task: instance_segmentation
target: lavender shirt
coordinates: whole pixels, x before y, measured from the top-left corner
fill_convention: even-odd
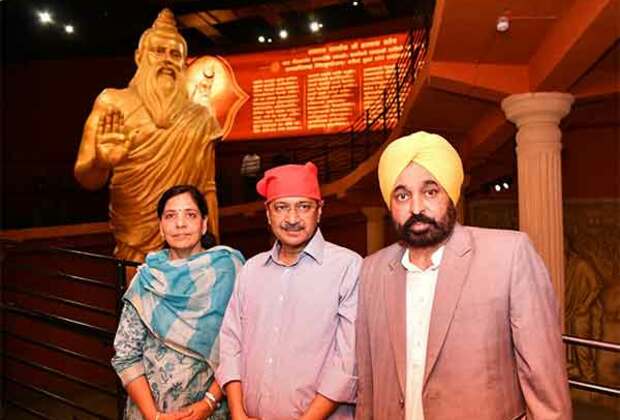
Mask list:
[[[308,407],[317,393],[341,404],[330,419],[352,419],[357,387],[355,367],[355,338],[354,325],[357,312],[358,278],[362,258],[352,251],[325,241],[319,229],[294,265],[287,267],[278,262],[278,243],[270,250],[248,260],[240,272],[220,331],[220,365],[216,372],[216,379],[222,387],[231,381],[241,380],[245,408],[248,415],[270,420],[299,418]]]

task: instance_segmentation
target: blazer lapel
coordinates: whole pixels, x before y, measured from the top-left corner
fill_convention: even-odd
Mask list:
[[[398,379],[403,395],[405,391],[406,347],[406,271],[400,262],[404,249],[398,246],[399,251],[394,258],[389,264],[389,268],[384,273],[383,279],[384,287],[384,295],[387,315],[389,334],[393,350],[398,375]]]
[[[444,342],[464,285],[467,277],[471,260],[471,242],[469,234],[462,226],[457,224],[453,233],[446,246],[440,265],[431,315],[428,340],[424,382],[425,386],[436,362]]]

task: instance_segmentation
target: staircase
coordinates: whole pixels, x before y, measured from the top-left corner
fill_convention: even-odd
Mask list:
[[[2,363],[3,399],[2,418],[13,419],[41,418],[48,419],[120,419],[124,398],[124,391],[110,365],[113,349],[112,345],[120,310],[120,298],[124,292],[126,268],[136,264],[88,252],[71,250],[33,241],[20,244],[5,240],[1,243],[2,269]]]

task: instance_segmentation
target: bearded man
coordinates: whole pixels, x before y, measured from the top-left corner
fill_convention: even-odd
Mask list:
[[[534,419],[565,420],[572,418],[558,307],[547,271],[527,236],[523,232],[466,227],[456,223],[456,210],[463,179],[462,163],[455,149],[441,136],[419,132],[392,142],[382,154],[378,169],[380,188],[400,236],[400,241],[368,257],[364,262],[360,277],[360,291],[356,329],[359,391],[356,418],[382,420]]]
[[[156,214],[156,203],[161,194],[170,187],[179,184],[195,184],[206,197],[209,211],[208,228],[214,235],[218,236],[217,202],[215,184],[215,140],[221,136],[221,130],[214,116],[202,106],[191,102],[185,89],[187,46],[177,29],[174,17],[170,10],[164,9],[159,15],[151,28],[146,30],[141,37],[134,57],[138,68],[128,87],[124,89],[106,89],[97,97],[92,111],[86,122],[74,172],[81,186],[93,190],[103,187],[109,178],[111,227],[116,240],[115,256],[123,259],[141,261],[148,252],[161,248],[164,240],[160,237]]]

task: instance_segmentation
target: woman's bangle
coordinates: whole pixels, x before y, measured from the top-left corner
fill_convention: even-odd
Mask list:
[[[204,400],[212,411],[215,411],[215,407],[212,401],[209,399],[205,397],[203,400]]]
[[[215,411],[220,405],[216,398],[215,397],[211,392],[207,391],[204,396],[204,400],[208,403],[211,409]]]

